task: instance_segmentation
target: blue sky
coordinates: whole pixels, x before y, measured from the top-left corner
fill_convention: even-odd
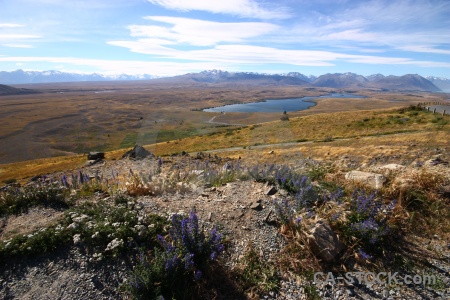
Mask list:
[[[373,1],[327,0],[68,0],[0,0],[0,71],[25,70],[55,70],[80,73],[127,74],[149,74],[167,76],[214,69],[236,72],[245,71],[271,73],[282,73],[294,71],[309,75],[350,72],[366,75],[380,73],[386,75],[420,74],[450,78],[450,1],[379,0]]]

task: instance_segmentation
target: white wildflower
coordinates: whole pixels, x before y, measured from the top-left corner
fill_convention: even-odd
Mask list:
[[[76,234],[73,236],[73,240],[74,244],[79,244],[81,241],[81,234]]]
[[[70,223],[72,224],[68,225],[67,229],[74,229],[78,227],[78,224],[76,223]]]
[[[103,257],[102,253],[94,253],[93,255],[93,259],[99,261],[103,258]]]
[[[113,250],[118,247],[123,246],[124,243],[123,240],[116,238],[113,240],[108,244],[106,249],[104,250],[106,251]]]

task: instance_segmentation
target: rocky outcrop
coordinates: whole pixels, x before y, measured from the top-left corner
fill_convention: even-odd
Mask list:
[[[105,158],[105,153],[103,152],[90,152],[87,157],[88,160],[100,160]]]
[[[339,240],[337,236],[331,228],[328,223],[323,220],[318,220],[312,228],[307,236],[309,245],[314,254],[318,257],[328,262],[333,260],[345,247]]]
[[[386,179],[382,174],[367,172],[353,170],[345,174],[345,179],[352,181],[359,182],[371,187],[377,189],[381,188],[386,180]]]
[[[134,145],[136,146],[132,149],[126,152],[122,157],[122,159],[126,158],[135,159],[143,159],[149,157],[154,157],[154,156],[151,152],[147,150],[143,147],[138,145]]]

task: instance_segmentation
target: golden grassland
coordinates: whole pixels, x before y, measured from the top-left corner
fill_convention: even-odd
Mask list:
[[[335,92],[350,92],[323,88],[307,88],[295,86],[220,86],[204,84],[193,84],[181,86],[173,86],[149,82],[135,83],[84,83],[36,85],[26,86],[42,92],[38,94],[10,96],[1,96],[0,101],[0,142],[7,147],[0,148],[0,164],[47,157],[85,153],[92,151],[108,151],[130,147],[136,144],[151,144],[222,131],[224,126],[232,124],[248,125],[279,120],[280,113],[236,113],[218,114],[199,111],[203,108],[236,103],[243,103],[271,99],[326,95]],[[368,97],[363,99],[331,99],[323,98],[316,101],[317,105],[307,110],[289,114],[291,118],[322,113],[384,108],[430,101],[442,101],[446,95],[421,93],[405,94],[376,92],[368,90],[358,90],[353,92]]]
[[[299,87],[213,87],[205,85],[195,85],[179,87],[175,86],[154,85],[149,83],[115,85],[109,84],[96,85],[90,84],[68,84],[36,85],[41,94],[6,96],[1,96],[0,101],[0,142],[8,147],[0,148],[0,163],[4,163],[93,151],[108,151],[132,146],[136,143],[148,144],[202,134],[218,130],[223,125],[207,122],[217,114],[198,111],[203,108],[229,104],[259,101],[267,98],[315,96],[325,94],[324,90],[309,90]],[[19,150],[15,145],[21,145]],[[252,121],[248,119],[246,124]]]
[[[0,139],[2,146],[0,150],[0,181],[14,178],[19,180],[41,174],[83,166],[85,156],[79,154],[91,151],[107,151],[107,159],[120,158],[124,152],[135,144],[146,145],[149,150],[160,156],[186,151],[193,152],[221,149],[221,155],[259,151],[257,145],[295,143],[289,147],[300,147],[316,154],[338,151],[359,143],[361,137],[373,137],[375,144],[387,135],[402,133],[404,140],[414,138],[408,134],[440,135],[448,132],[447,118],[423,112],[400,112],[391,109],[424,102],[441,101],[446,98],[446,94],[412,93],[393,93],[364,90],[352,91],[367,98],[353,99],[319,98],[313,108],[288,114],[290,121],[280,121],[281,113],[208,113],[197,110],[202,108],[235,103],[253,102],[269,99],[326,95],[335,92],[350,92],[327,89],[316,89],[291,86],[212,86],[205,84],[186,86],[153,85],[149,83],[99,84],[71,84],[39,85],[40,94],[0,97]],[[278,148],[288,151],[288,145],[272,145],[273,150]],[[337,145],[335,150],[320,150]],[[310,145],[303,142],[315,142]]]
[[[275,121],[243,127],[233,128],[220,132],[149,145],[145,147],[158,156],[174,154],[183,151],[194,153],[200,151],[208,151],[219,155],[235,158],[240,157],[249,161],[262,162],[266,161],[283,163],[300,158],[311,157],[318,159],[336,159],[343,155],[351,155],[368,158],[380,154],[390,155],[401,154],[407,156],[411,149],[441,147],[449,147],[450,117],[437,115],[423,111],[410,111],[399,108],[385,110],[370,110],[350,112],[327,113],[302,117],[292,118],[288,121]],[[0,165],[0,181],[13,178],[20,179],[28,178],[34,175],[73,169],[82,166],[86,163],[85,156],[78,155],[41,159],[10,164]],[[107,159],[120,159],[126,149],[107,152]],[[273,150],[273,154],[268,153]]]
[[[439,132],[449,132],[449,116],[442,117],[425,112],[407,112],[399,113],[399,108],[388,110],[368,110],[352,112],[327,113],[302,117],[292,118],[288,121],[275,121],[231,129],[218,133],[156,144],[150,147],[157,155],[166,155],[183,151],[200,151],[236,147],[249,147],[267,144],[271,144],[312,141],[317,142],[371,136],[382,136],[388,134],[425,132],[429,135],[434,135]]]

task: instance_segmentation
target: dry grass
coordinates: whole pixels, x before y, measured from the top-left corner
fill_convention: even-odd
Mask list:
[[[196,111],[202,108],[237,103],[260,101],[266,99],[288,98],[325,95],[335,91],[331,89],[314,89],[295,86],[225,86],[202,84],[192,84],[181,86],[171,86],[161,82],[150,82],[106,83],[76,83],[35,85],[26,86],[43,92],[39,94],[1,97],[0,140],[9,147],[0,148],[0,163],[4,163],[93,151],[109,151],[132,146],[136,143],[143,144],[150,144],[210,133],[222,130],[220,123],[248,125],[279,120],[280,114],[235,113],[219,114]],[[301,116],[340,111],[383,108],[429,101],[442,101],[442,95],[419,93],[414,95],[387,93],[377,93],[365,90],[353,91],[368,97],[363,99],[318,99],[317,105],[307,110],[290,114],[291,118]],[[258,143],[259,136],[250,136],[250,142]],[[216,123],[207,123],[213,116]]]
[[[10,179],[15,179],[19,181],[29,178],[33,176],[47,174],[60,171],[67,170],[75,169],[80,167],[85,164],[85,156],[79,155],[74,156],[67,156],[51,158],[40,159],[15,163],[7,164],[0,165],[0,182]]]
[[[418,116],[399,115],[412,121],[399,122],[397,112],[379,108],[409,105],[420,102],[441,100],[442,95],[419,93],[412,95],[363,91],[356,92],[368,97],[363,99],[319,99],[316,106],[307,110],[289,114],[290,121],[279,122],[280,114],[234,113],[220,114],[191,111],[204,107],[221,105],[230,103],[258,101],[264,99],[324,95],[333,91],[328,89],[307,89],[300,87],[247,87],[243,86],[233,87],[204,85],[177,87],[137,84],[112,85],[106,84],[57,84],[39,86],[45,93],[34,95],[4,96],[1,100],[0,138],[4,146],[0,153],[0,177],[0,181],[14,178],[19,179],[80,166],[85,158],[73,154],[94,151],[109,151],[107,159],[120,158],[124,151],[136,143],[143,145],[157,155],[168,155],[182,151],[193,152],[236,147],[236,149],[221,150],[222,155],[252,157],[257,153],[260,160],[283,160],[283,155],[299,154],[316,157],[333,157],[354,152],[370,154],[380,151],[377,147],[386,142],[392,151],[402,151],[406,141],[429,146],[440,145],[448,132],[447,117],[434,123],[435,115],[423,113]],[[207,122],[215,116],[214,122],[245,124],[256,124],[247,126],[225,126]],[[293,142],[293,146],[276,145],[259,149],[257,145]],[[306,141],[327,141],[333,142],[308,144],[297,142]],[[36,158],[69,155],[70,156],[28,161]],[[276,150],[276,156],[267,154],[266,150]],[[401,135],[391,135],[401,132],[408,132]],[[22,161],[16,164],[7,164],[15,161]],[[104,94],[97,91],[109,91]],[[349,110],[344,112],[332,111]]]
[[[311,157],[318,159],[337,159],[344,155],[349,155],[360,158],[361,162],[377,155],[403,155],[402,159],[410,161],[415,159],[418,150],[436,147],[448,147],[449,125],[441,125],[431,122],[436,118],[430,113],[420,112],[418,116],[408,117],[412,120],[404,123],[386,122],[397,116],[408,118],[407,114],[399,114],[397,110],[376,110],[372,111],[346,112],[314,115],[305,117],[293,118],[288,122],[276,121],[241,128],[225,129],[221,132],[150,145],[145,147],[157,155],[168,155],[183,151],[194,152],[234,147],[238,148],[217,151],[218,155],[233,157],[240,157],[250,160],[267,161],[283,163],[292,159]],[[84,156],[68,156],[3,165],[0,166],[0,180],[13,178],[20,179],[36,175],[74,168],[83,164]],[[107,153],[107,159],[119,159],[126,150],[118,150]],[[261,144],[285,143],[283,142],[295,142],[287,145],[254,146]],[[328,135],[338,139],[328,142],[322,142]],[[412,122],[413,118],[421,119],[421,122]],[[270,150],[274,150],[274,154],[269,154]],[[312,141],[306,143],[302,140]]]

